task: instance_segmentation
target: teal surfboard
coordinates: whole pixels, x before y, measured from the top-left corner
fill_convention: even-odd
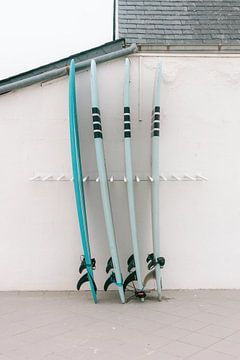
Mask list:
[[[90,250],[87,219],[85,200],[83,180],[81,160],[80,143],[79,139],[77,109],[76,100],[75,77],[75,64],[73,59],[70,64],[69,85],[69,115],[70,135],[71,153],[72,161],[73,179],[75,194],[77,213],[82,243],[83,255],[81,258],[81,263],[79,269],[80,274],[85,273],[80,279],[77,284],[78,291],[84,283],[89,282],[92,295],[94,302],[97,303],[97,288],[94,279],[93,272],[96,262],[94,258],[92,260]]]
[[[97,164],[99,179],[105,223],[108,242],[111,256],[107,263],[106,272],[111,274],[104,284],[104,290],[106,291],[111,284],[116,284],[122,304],[125,302],[125,297],[123,287],[123,281],[120,266],[118,252],[116,242],[115,229],[114,229],[112,212],[108,184],[107,172],[106,168],[105,159],[105,155],[103,141],[103,134],[101,122],[101,115],[99,106],[98,93],[97,79],[96,68],[96,62],[92,59],[91,66],[91,94],[92,108],[93,130]]]
[[[129,257],[128,262],[128,268],[129,274],[124,282],[124,290],[126,290],[129,284],[132,282],[135,296],[139,298],[143,301],[146,295],[143,287],[141,265],[140,259],[139,242],[137,228],[136,214],[135,205],[134,182],[133,168],[132,155],[132,146],[131,139],[132,135],[131,128],[130,100],[129,83],[130,85],[130,64],[129,59],[125,59],[125,64],[124,89],[124,138],[125,160],[125,168],[127,184],[127,190],[128,204],[130,223],[131,237],[133,249],[133,254]]]

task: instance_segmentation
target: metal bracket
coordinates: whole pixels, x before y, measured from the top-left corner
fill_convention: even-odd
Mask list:
[[[177,182],[181,181],[186,182],[197,181],[199,182],[204,181],[208,181],[208,178],[198,174],[196,175],[192,175],[184,174],[176,176],[175,174],[169,175],[167,176],[160,174],[159,181],[173,182]],[[29,180],[33,182],[43,182],[50,181],[48,182],[58,181],[62,182],[73,181],[73,177],[65,175],[56,176],[54,175],[37,175],[30,178]],[[149,181],[151,183],[157,180],[150,175],[141,176],[135,175],[134,179],[137,183]],[[127,183],[128,181],[126,175],[120,177],[112,175],[107,179],[111,183],[118,182],[122,182]],[[83,182],[86,183],[89,181],[92,182],[100,182],[99,176],[92,178],[88,175],[83,178]]]

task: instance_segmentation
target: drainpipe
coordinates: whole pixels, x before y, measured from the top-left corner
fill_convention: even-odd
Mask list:
[[[61,77],[65,76],[69,74],[69,66],[68,66],[58,69],[51,70],[44,73],[14,82],[6,85],[0,86],[0,95],[15,90],[32,85],[38,83],[52,80]],[[113,60],[114,59],[128,55],[138,51],[138,48],[136,44],[132,44],[132,45],[126,48],[110,53],[99,56],[95,58],[96,63],[101,63]],[[91,63],[91,59],[89,59],[75,64],[75,70],[78,71],[83,70],[89,67]]]
[[[116,39],[116,0],[113,0],[113,41],[117,40]]]

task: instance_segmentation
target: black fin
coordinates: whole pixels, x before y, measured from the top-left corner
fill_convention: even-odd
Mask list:
[[[135,262],[134,255],[132,255],[128,260],[128,272],[130,272],[134,267],[135,269]]]
[[[148,264],[148,269],[150,270],[154,269],[157,264],[159,264],[161,268],[163,268],[165,264],[165,258],[161,257],[155,258],[153,253],[149,254],[146,260]]]
[[[79,280],[77,284],[77,290],[80,290],[81,286],[85,283],[89,281],[89,277],[87,276],[91,276],[87,273],[86,274],[82,276]],[[95,291],[97,291],[97,288],[94,280],[93,279],[93,278],[90,279],[92,280],[94,287]]]
[[[146,259],[146,262],[152,261],[154,259],[154,255],[152,252],[150,255],[149,253]]]
[[[128,285],[130,283],[137,280],[137,278],[136,271],[132,271],[134,272],[131,272],[125,280],[123,285],[124,293],[126,289],[126,288]]]
[[[127,262],[128,266],[134,259],[134,254],[133,254],[128,258]]]
[[[112,257],[110,257],[107,263],[106,270],[106,271],[108,274],[110,270],[114,268],[113,267]]]
[[[83,260],[81,262],[79,269],[79,270],[80,275],[85,268],[86,270],[86,265],[85,258],[83,258]]]
[[[157,262],[158,262],[161,268],[163,268],[165,264],[165,258],[163,257],[159,257],[158,259],[157,257]]]
[[[104,290],[107,291],[109,286],[114,283],[116,283],[116,278],[114,273],[112,273],[108,279],[106,281],[104,285]]]
[[[83,258],[80,265],[79,270],[80,275],[84,269],[85,270],[87,267],[85,258],[83,256]],[[95,258],[92,258],[91,261],[91,266],[94,271],[96,266],[96,262]]]
[[[148,269],[151,270],[156,266],[156,262],[154,256],[154,254],[152,253],[148,255],[146,261],[148,264]]]
[[[80,290],[81,287],[84,283],[89,281],[87,272],[85,275],[80,278],[77,284],[77,290]]]

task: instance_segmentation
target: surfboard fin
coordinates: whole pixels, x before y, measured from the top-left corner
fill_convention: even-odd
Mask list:
[[[137,277],[136,270],[132,272],[127,276],[127,277],[124,282],[123,286],[124,292],[126,291],[127,287],[131,282],[136,281],[137,281]],[[137,298],[144,299],[146,296],[146,294],[144,290],[139,290],[135,289],[135,295]]]
[[[134,259],[134,254],[133,254],[128,258],[127,262],[128,266]]]
[[[85,262],[85,257],[83,257],[79,268],[79,273],[81,274],[83,270],[85,270],[87,267],[86,260]],[[96,267],[96,262],[95,258],[92,258],[91,261],[91,266],[94,271]]]
[[[112,273],[106,281],[104,285],[104,290],[107,291],[109,286],[114,283],[116,283],[116,277],[114,272],[112,272]]]
[[[110,257],[107,263],[106,270],[106,271],[108,274],[110,270],[113,269],[113,264],[112,257]]]
[[[137,280],[137,278],[136,271],[134,271],[130,273],[125,280],[123,285],[124,293],[126,289],[129,283],[130,283]]]
[[[87,264],[84,256],[81,256],[81,261],[79,269],[79,273],[82,274],[83,271],[90,267],[91,267],[92,270],[95,270],[96,266],[96,262],[95,258],[92,258],[91,260],[91,264]],[[94,280],[90,273],[87,271],[79,280],[77,284],[77,290],[80,290],[81,286],[85,283],[89,281],[89,277],[91,277],[91,281],[93,284],[96,293],[97,289],[97,288]]]
[[[85,283],[89,281],[89,276],[91,276],[87,273],[83,275],[79,280],[77,284],[77,290],[80,290],[81,286]],[[92,277],[91,279],[94,286],[95,291],[97,291],[97,288],[94,280],[93,279]]]
[[[135,261],[133,253],[129,258],[127,262],[128,266],[128,272],[130,272],[134,267],[135,269]]]
[[[143,282],[143,286],[146,287],[147,283],[151,280],[156,280],[156,272],[154,268],[153,270],[148,273],[145,277]]]
[[[153,253],[152,253],[150,254],[149,254],[146,260],[146,261],[148,264],[148,269],[150,270],[154,269],[157,264],[159,264],[161,269],[162,268],[163,268],[165,264],[165,259],[166,258],[162,257],[155,258]]]

